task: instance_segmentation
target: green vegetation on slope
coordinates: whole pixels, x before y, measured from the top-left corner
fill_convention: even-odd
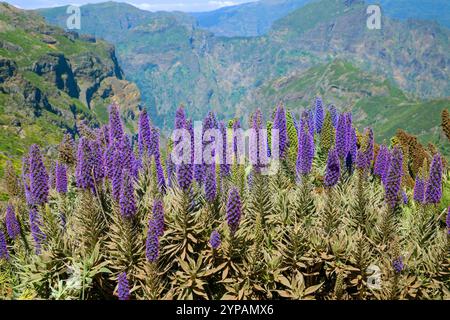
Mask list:
[[[450,105],[450,99],[445,99],[425,101],[419,100],[406,94],[384,78],[375,76],[361,70],[349,62],[342,60],[335,60],[329,63],[315,66],[305,72],[295,76],[279,78],[261,89],[258,100],[265,102],[264,107],[269,108],[279,102],[283,102],[288,109],[295,110],[307,107],[316,94],[323,96],[324,100],[332,103],[343,111],[352,111],[361,130],[367,126],[373,127],[378,141],[388,140],[395,135],[398,129],[405,129],[410,133],[418,136],[422,143],[432,142],[439,145],[446,155],[450,155],[450,146],[441,139],[440,116],[442,110]]]
[[[85,120],[94,125],[106,122],[107,105],[116,99],[113,84],[127,86],[128,82],[121,80],[122,72],[117,64],[113,47],[104,41],[86,37],[79,37],[77,34],[66,32],[61,29],[47,25],[41,17],[35,13],[18,9],[3,2],[0,7],[0,176],[3,175],[3,168],[7,158],[13,159],[15,167],[20,167],[20,160],[31,144],[36,143],[49,148],[45,152],[53,152],[54,145],[59,141],[64,133],[76,134],[78,122]],[[123,91],[122,96],[127,98],[127,90]],[[128,105],[127,109],[131,110],[134,108]]]
[[[278,78],[301,74],[312,67],[338,59],[349,61],[359,69],[370,72],[390,81],[405,92],[429,99],[447,97],[450,92],[450,75],[444,66],[450,51],[450,31],[431,23],[393,21],[386,16],[383,20],[383,29],[372,32],[366,28],[366,6],[363,1],[319,0],[307,4],[277,21],[265,36],[253,37],[218,37],[198,27],[182,13],[149,13],[125,4],[111,3],[88,5],[81,7],[83,23],[81,33],[91,33],[107,39],[116,45],[119,59],[128,79],[136,83],[142,92],[143,100],[154,122],[166,128],[173,126],[171,119],[178,105],[183,104],[194,118],[198,118],[208,110],[213,110],[221,116],[247,116],[249,107],[266,102],[254,100],[258,91]],[[67,15],[59,16],[50,9],[40,11],[51,22],[64,26]],[[366,87],[369,93],[373,89]]]

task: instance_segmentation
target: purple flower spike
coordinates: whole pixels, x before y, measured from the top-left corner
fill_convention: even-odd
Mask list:
[[[401,149],[397,147],[395,147],[392,153],[392,157],[388,175],[386,179],[385,190],[385,197],[388,204],[392,209],[398,204],[399,200],[399,194],[402,180],[403,170],[403,157]]]
[[[346,155],[345,162],[346,171],[350,174],[352,174],[353,170],[353,163],[354,161],[350,152]]]
[[[373,133],[372,129],[368,128],[370,129],[366,129],[366,134],[368,138],[367,143],[364,150],[362,150],[362,148],[358,150],[356,164],[359,169],[364,170],[370,169],[373,159],[374,144]]]
[[[152,263],[156,262],[159,256],[159,245],[158,228],[158,224],[156,220],[152,218],[149,222],[149,227],[147,235],[146,244],[146,257],[148,261]]]
[[[113,198],[117,201],[119,201],[120,197],[121,190],[124,172],[124,171],[122,167],[122,162],[121,153],[119,149],[115,149],[113,152],[112,159],[111,180],[112,192]]]
[[[336,149],[340,158],[343,159],[347,156],[348,150],[349,141],[347,140],[349,136],[347,132],[347,119],[344,113],[339,118],[337,125],[336,132]]]
[[[137,210],[134,191],[133,180],[129,174],[125,173],[123,180],[123,183],[121,188],[120,199],[119,201],[121,214],[123,218],[127,219],[131,218],[135,215]]]
[[[216,173],[215,166],[216,165],[212,164],[206,166],[205,188],[205,196],[207,201],[211,203],[215,200],[216,196],[217,189],[216,178]]]
[[[9,254],[6,243],[6,239],[4,234],[2,230],[0,228],[0,259],[10,260],[9,259]]]
[[[425,192],[426,203],[431,204],[435,204],[439,203],[442,197],[442,162],[440,154],[436,154],[433,159],[430,169],[430,173]]]
[[[284,108],[281,106],[279,106],[276,111],[275,117],[274,119],[273,128],[279,131],[279,156],[280,158],[284,158],[288,145],[287,127],[286,120],[286,114]]]
[[[10,204],[7,206],[5,220],[7,232],[10,238],[15,240],[20,233],[20,226],[14,211],[14,207]]]
[[[338,124],[339,115],[338,114],[336,107],[333,105],[329,105],[328,108],[329,111],[331,116],[332,122],[333,127],[336,128]]]
[[[192,182],[193,174],[192,169],[192,165],[184,163],[183,163],[178,166],[177,167],[177,177],[178,183],[181,189],[186,192],[190,189]]]
[[[127,278],[127,274],[124,272],[123,272],[119,274],[118,279],[118,296],[119,300],[129,300],[130,298],[130,291],[129,284]]]
[[[296,165],[296,170],[298,175],[306,175],[310,173],[312,169],[312,165],[314,156],[314,140],[313,136],[308,132],[310,131],[305,130],[305,119],[302,119],[300,126],[300,131],[298,135],[298,149]]]
[[[93,175],[94,165],[93,156],[90,143],[85,137],[82,137],[79,142],[77,153],[77,160],[76,173],[75,171],[77,185],[79,188],[86,189],[92,189],[94,186],[94,179]]]
[[[327,163],[326,171],[324,179],[324,183],[326,187],[330,188],[334,186],[338,183],[340,176],[340,162],[339,158],[335,149],[333,149],[329,151]]]
[[[177,165],[176,169],[177,181],[178,179],[178,184],[182,190],[186,192],[190,189],[192,183],[193,175],[193,168],[192,163],[187,163],[186,164],[184,160],[181,164]],[[186,118],[183,107],[181,107],[176,111],[175,125],[175,129],[183,129],[188,130]],[[179,141],[174,141],[175,145],[177,145],[181,141],[181,137]],[[188,138],[187,137],[183,137],[183,140]]]
[[[33,205],[41,205],[47,202],[49,190],[49,177],[43,162],[41,155],[40,150],[38,146],[34,144],[30,147],[29,156],[29,183],[31,199]]]
[[[67,177],[67,170],[66,165],[65,165],[61,163],[57,162],[55,168],[56,188],[57,192],[62,194],[67,193],[68,190],[67,185],[68,184]]]
[[[388,149],[385,145],[381,145],[374,165],[374,174],[380,177],[382,181],[384,181],[386,177],[389,167],[389,160],[390,154]]]
[[[130,140],[128,136],[129,135],[124,135],[122,138],[121,144],[119,144],[119,148],[121,149],[122,165],[123,169],[127,171],[133,176],[135,177],[135,164],[136,162]]]
[[[109,108],[109,119],[110,143],[122,139],[123,134],[124,134],[123,130],[122,123],[120,116],[119,108],[117,104],[111,104]]]
[[[357,137],[355,128],[350,128],[349,131],[349,136],[348,140],[349,142],[347,158],[349,154],[350,155],[352,160],[352,162],[356,162],[357,156]]]
[[[150,149],[149,153],[155,157],[155,158],[159,159],[161,158],[160,149],[160,132],[158,128],[152,127],[151,128],[151,134]]]
[[[323,126],[324,118],[324,114],[323,103],[321,97],[317,97],[315,101],[315,118],[314,116],[315,122],[315,127],[316,133],[320,134],[321,131]]]
[[[242,212],[242,208],[240,196],[237,188],[233,187],[229,192],[228,196],[227,207],[226,213],[227,213],[226,217],[231,234],[234,235],[238,228],[241,217]]]
[[[166,189],[166,182],[162,165],[159,158],[155,158],[156,168],[156,172],[157,178],[158,188],[161,193],[165,193]]]
[[[157,198],[154,202],[153,207],[153,220],[155,221],[156,225],[156,233],[158,237],[161,237],[164,233],[165,228],[164,213],[164,209],[162,200],[158,199]]]
[[[220,246],[221,244],[221,240],[219,232],[217,230],[213,230],[211,234],[209,242],[212,249],[217,250]]]
[[[418,177],[416,177],[414,189],[414,200],[419,203],[422,204],[425,202],[425,182],[422,178]]]
[[[195,155],[195,151],[194,146],[195,140],[193,124],[191,119],[188,119],[186,122],[186,130],[188,131],[190,139],[190,146],[191,144],[190,153],[190,163],[193,164]]]
[[[409,200],[408,197],[405,191],[403,190],[402,189],[402,194],[403,204],[407,205]]]
[[[386,157],[386,168],[383,175],[381,177],[381,181],[382,181],[385,186],[386,184],[387,178],[389,171],[389,170],[391,163],[392,155],[390,151],[388,149]]]
[[[99,138],[102,143],[103,146],[105,147],[109,145],[110,138],[109,133],[109,126],[107,125],[105,125],[100,128]]]
[[[366,156],[365,152],[361,149],[358,149],[357,154],[356,163],[356,167],[361,170],[365,170],[366,169],[366,165],[367,161],[366,160]]]
[[[352,115],[349,111],[348,113],[343,113],[341,116],[345,118],[345,131],[347,135],[348,136],[344,139],[347,141],[347,151],[346,149],[347,155],[350,151],[351,145],[353,137],[353,131],[355,131],[355,135],[356,137],[356,132],[354,128],[353,127],[352,119]],[[356,144],[356,140],[355,138],[355,142]]]
[[[144,154],[145,154],[149,156],[152,155],[150,148],[152,136],[152,132],[150,126],[148,115],[146,110],[144,108],[140,113],[139,117],[138,134],[138,142],[139,154],[142,158]]]
[[[106,174],[105,163],[104,154],[105,152],[102,143],[100,139],[96,139],[98,140],[90,142],[92,154],[93,174],[94,183],[97,184],[101,183]]]
[[[196,163],[198,164],[194,164],[194,177],[196,182],[200,185],[204,182],[204,164],[200,163]]]
[[[184,107],[180,106],[177,110],[175,116],[175,129],[182,129],[186,128],[186,117]]]
[[[43,242],[46,238],[45,234],[41,231],[42,225],[42,220],[36,208],[35,209],[34,207],[30,209],[29,215],[30,225],[30,229],[35,245],[35,252],[38,256],[41,252],[41,247]]]
[[[400,273],[404,270],[404,266],[403,259],[402,257],[399,257],[393,261],[393,267],[395,272],[399,274]]]
[[[227,161],[227,142],[228,144],[227,137],[227,127],[226,127],[224,122],[222,120],[219,124],[219,128],[221,132],[222,136],[222,160],[220,166],[220,171],[221,177],[225,177],[230,175],[231,173],[231,166]]]
[[[114,155],[116,150],[115,143],[111,143],[107,148],[105,152],[104,159],[105,163],[106,175],[108,178],[112,180],[113,176],[114,164],[113,166],[114,159]]]

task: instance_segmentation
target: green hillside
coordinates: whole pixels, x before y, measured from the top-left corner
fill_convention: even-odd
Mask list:
[[[430,141],[437,143],[446,154],[450,154],[450,146],[445,139],[441,139],[440,114],[442,110],[450,105],[450,98],[427,101],[422,101],[409,96],[385,79],[363,71],[346,61],[336,60],[329,63],[315,66],[303,73],[293,76],[280,78],[263,87],[258,96],[258,101],[264,101],[264,107],[269,108],[277,103],[282,102],[291,110],[308,107],[316,94],[320,94],[326,102],[334,104],[343,111],[352,111],[360,130],[368,126],[373,127],[378,141],[388,140],[395,135],[398,129],[407,129],[409,133],[417,135],[422,142],[426,144]]]
[[[242,36],[246,37],[263,35],[270,31],[271,27],[278,20],[286,16],[297,9],[315,1],[316,0],[262,0],[223,8],[208,12],[191,13],[197,20],[200,27],[208,30],[219,36],[225,36],[229,37],[238,36]],[[450,29],[450,2],[446,0],[377,0],[379,1],[366,0],[365,5],[378,4],[381,6],[383,15],[392,18],[404,20],[413,19],[437,22]],[[332,7],[321,8],[325,11],[329,11]]]
[[[139,9],[129,4],[110,1],[101,3],[83,5],[81,12],[81,32],[85,34],[90,34],[110,42],[115,43],[119,40],[126,39],[126,32],[130,29],[151,23],[155,19],[174,18],[177,24],[188,26],[196,24],[194,18],[187,14],[181,13],[170,13],[162,12],[154,13]],[[46,18],[47,21],[65,28],[68,15],[66,12],[67,6],[39,9],[35,11]]]
[[[381,5],[384,12],[391,17],[404,20],[409,19],[416,19],[434,21],[450,29],[450,2],[446,0],[378,0],[377,2]],[[371,3],[371,1],[366,1]]]
[[[76,134],[78,122],[85,120],[94,125],[106,121],[108,104],[115,100],[125,99],[117,94],[118,88],[127,86],[129,83],[123,79],[123,73],[118,65],[113,47],[106,42],[64,31],[58,28],[48,26],[41,17],[34,13],[17,9],[3,2],[0,6],[0,127],[0,174],[7,158],[14,158],[18,167],[21,157],[32,143],[51,145],[59,141],[64,133]],[[136,87],[128,86],[127,90],[120,95],[137,96],[123,107],[133,110],[138,106],[139,92]],[[47,152],[52,152],[51,147]]]

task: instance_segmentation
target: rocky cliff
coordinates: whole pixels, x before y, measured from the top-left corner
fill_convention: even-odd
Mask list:
[[[31,143],[55,144],[66,131],[76,136],[79,122],[84,120],[95,126],[107,120],[107,106],[115,100],[120,103],[124,120],[130,130],[134,129],[129,120],[135,119],[140,102],[140,93],[137,87],[124,79],[124,74],[118,63],[114,47],[104,41],[91,36],[83,36],[47,25],[43,19],[35,13],[21,10],[2,2],[0,6],[0,127],[0,171],[4,164],[4,159],[12,157],[18,160]]]

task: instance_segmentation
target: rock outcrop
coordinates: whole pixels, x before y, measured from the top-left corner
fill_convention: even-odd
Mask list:
[[[40,58],[34,63],[31,70],[48,81],[56,85],[57,88],[67,93],[70,97],[77,98],[79,97],[79,89],[73,72],[70,63],[66,57],[61,53],[48,53]]]
[[[91,36],[80,36],[74,32],[67,32],[59,28],[47,25],[40,16],[32,12],[21,10],[4,3],[0,3],[0,58],[0,142],[0,175],[6,158],[11,158],[18,162],[31,143],[50,145],[58,142],[64,133],[76,134],[79,121],[86,121],[94,127],[106,121],[107,109],[108,105],[115,101],[121,104],[124,121],[135,119],[140,105],[140,93],[136,86],[126,81],[117,60],[114,47],[104,41]],[[127,124],[128,130],[133,127]]]

